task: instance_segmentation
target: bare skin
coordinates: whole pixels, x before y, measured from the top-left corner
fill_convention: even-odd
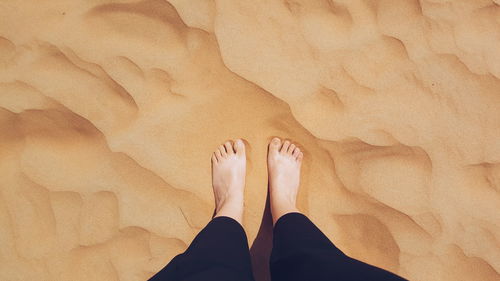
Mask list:
[[[216,209],[214,217],[224,216],[232,218],[242,224],[244,193],[246,169],[246,158],[244,142],[240,139],[238,139],[233,142],[228,141],[218,147],[212,156],[212,183],[214,192]],[[297,146],[289,141],[282,141],[278,138],[273,138],[269,145],[267,164],[268,164],[269,188],[270,193],[271,211],[274,225],[281,216],[293,212],[298,212],[296,205],[296,199],[300,182],[300,170],[303,157],[303,154]]]
[[[233,142],[228,141],[218,147],[211,157],[212,163],[212,183],[214,192],[216,209],[214,217],[225,216],[232,218],[242,224],[243,208],[246,168],[246,162],[245,145],[241,139],[238,139]]]
[[[299,212],[296,206],[296,200],[300,182],[300,170],[303,158],[303,154],[297,146],[289,141],[282,141],[278,138],[273,138],[269,145],[267,164],[268,164],[268,170],[271,211],[274,225],[283,215],[293,212]]]

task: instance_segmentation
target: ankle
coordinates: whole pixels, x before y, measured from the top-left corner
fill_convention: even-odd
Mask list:
[[[273,221],[273,227],[279,219],[283,216],[287,214],[292,213],[301,212],[293,205],[273,205],[272,207],[271,205],[271,210]]]
[[[237,195],[229,196],[221,200],[217,203],[214,217],[224,216],[232,218],[242,224],[243,210],[243,196]]]
[[[291,195],[287,196],[284,194],[279,194],[275,195],[271,194],[271,211],[273,219],[273,225],[277,222],[279,218],[289,213],[295,212],[299,212],[298,208],[296,206],[296,196]]]
[[[223,207],[222,209],[217,212],[214,216],[214,218],[219,217],[227,217],[231,218],[235,220],[241,225],[244,225],[242,224],[243,216],[243,212],[229,207]]]

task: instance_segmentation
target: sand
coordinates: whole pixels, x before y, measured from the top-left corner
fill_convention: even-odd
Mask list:
[[[248,166],[244,224],[254,256],[258,280],[266,280],[265,257],[269,241],[268,217],[256,240],[262,220],[267,191],[266,144],[274,135],[295,140],[305,152],[299,206],[346,254],[397,273],[411,280],[500,280],[500,0],[447,1],[443,0],[330,0],[247,1],[221,0],[153,0],[137,1],[12,0],[0,2],[0,280],[146,280],[187,247],[199,230],[209,221],[214,207],[210,175],[210,156],[216,145],[241,136],[247,144]]]

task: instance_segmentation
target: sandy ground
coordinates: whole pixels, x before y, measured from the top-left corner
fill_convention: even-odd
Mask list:
[[[0,11],[0,280],[145,280],[164,266],[172,257],[184,250],[199,230],[210,220],[213,208],[210,174],[210,155],[216,146],[228,139],[240,137],[247,141],[248,163],[245,222],[259,280],[266,280],[265,257],[269,242],[269,221],[263,214],[267,191],[266,144],[274,135],[295,140],[305,152],[300,207],[346,254],[392,271],[412,280],[500,280],[500,1],[480,0],[457,1],[437,0],[313,0],[192,0],[109,1],[105,0],[1,0]]]

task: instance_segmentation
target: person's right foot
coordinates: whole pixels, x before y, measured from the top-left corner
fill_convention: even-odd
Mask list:
[[[268,157],[268,171],[270,195],[271,211],[273,219],[273,224],[275,224],[280,217],[291,212],[298,212],[296,205],[296,199],[300,182],[300,170],[303,157],[303,154],[297,146],[289,141],[282,142],[279,138],[273,138],[269,144]]]
[[[228,141],[223,145],[219,146],[212,156],[212,182],[215,199],[215,204],[216,208],[214,217],[224,216],[232,218],[242,224],[243,210],[243,202],[245,182],[246,166],[246,162],[245,145],[241,139],[237,139],[234,144]]]

